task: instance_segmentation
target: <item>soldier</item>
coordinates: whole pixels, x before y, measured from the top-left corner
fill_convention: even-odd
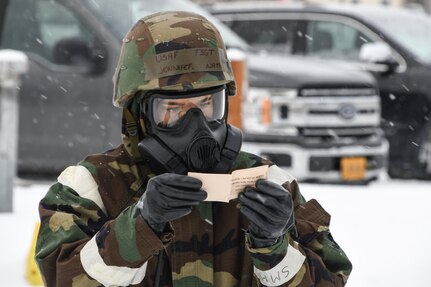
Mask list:
[[[227,123],[227,97],[235,95],[235,83],[223,41],[214,25],[200,15],[184,12],[163,12],[148,16],[138,21],[125,36],[119,61],[114,78],[114,105],[123,108],[123,144],[102,154],[90,155],[77,165],[66,168],[39,204],[41,225],[36,248],[36,259],[46,286],[315,286],[344,286],[351,270],[351,263],[329,233],[330,217],[315,200],[305,201],[301,195],[296,181],[271,162],[240,150],[242,140],[240,131]],[[256,181],[255,186],[245,188],[238,198],[227,203],[204,201],[207,196],[200,180],[187,176],[187,172],[225,173],[268,164],[268,178]]]

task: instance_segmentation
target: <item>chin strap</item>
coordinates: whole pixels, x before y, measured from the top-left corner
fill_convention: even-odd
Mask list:
[[[123,111],[123,117],[125,118],[126,122],[124,126],[123,127],[123,141],[127,150],[131,154],[133,158],[140,158],[141,156],[137,147],[138,147],[139,139],[139,122],[134,118],[132,113],[131,112],[128,108],[124,108]]]

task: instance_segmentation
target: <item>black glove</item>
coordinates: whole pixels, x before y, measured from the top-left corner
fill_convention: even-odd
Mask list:
[[[163,231],[167,222],[180,218],[190,213],[193,206],[197,205],[207,197],[207,193],[201,189],[203,183],[198,179],[183,175],[168,173],[152,177],[147,184],[147,189],[138,202],[137,206],[142,216],[154,231],[159,232]]]
[[[240,212],[247,217],[250,223],[249,231],[252,247],[268,247],[276,243],[294,224],[293,205],[292,199],[290,193],[281,186],[270,181],[261,179],[256,182],[256,188],[250,187],[246,187],[243,192],[239,194]]]

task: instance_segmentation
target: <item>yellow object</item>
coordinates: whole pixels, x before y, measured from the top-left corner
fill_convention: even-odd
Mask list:
[[[39,222],[37,222],[34,230],[31,247],[29,251],[29,253],[27,257],[26,272],[26,278],[29,284],[36,286],[43,286],[43,282],[38,267],[37,267],[35,259],[34,260],[35,254],[35,250],[37,237],[40,225]]]
[[[340,168],[341,166],[341,176],[343,180],[348,181],[360,181],[365,179],[366,172],[367,166],[367,159],[364,157],[347,157],[341,159]]]

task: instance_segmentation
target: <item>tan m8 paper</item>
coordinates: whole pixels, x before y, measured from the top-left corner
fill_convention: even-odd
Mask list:
[[[228,202],[233,199],[237,198],[239,193],[243,191],[246,186],[255,186],[255,182],[259,179],[267,179],[268,165],[261,166],[252,168],[236,170],[231,174],[221,174],[199,173],[189,172],[188,175],[195,178],[200,179],[203,183],[202,189],[206,191],[208,194],[206,201],[213,201]]]

